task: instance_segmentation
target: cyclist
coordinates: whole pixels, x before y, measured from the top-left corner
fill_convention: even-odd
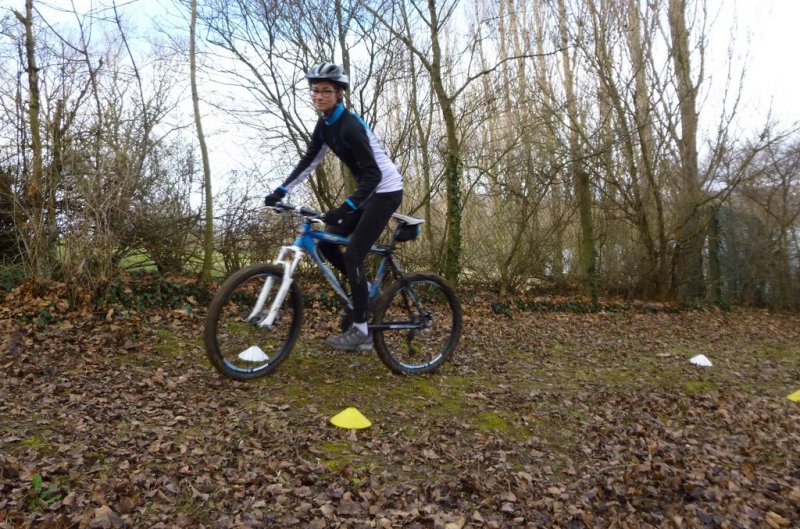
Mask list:
[[[319,247],[321,254],[348,278],[353,306],[353,325],[342,334],[327,338],[326,343],[334,348],[355,351],[371,344],[372,336],[367,327],[368,289],[364,263],[369,250],[376,241],[401,203],[403,192],[403,183],[401,174],[377,138],[361,118],[346,109],[343,102],[345,92],[349,87],[349,78],[340,66],[330,63],[320,63],[307,72],[306,77],[310,86],[312,102],[315,109],[320,115],[305,154],[283,184],[265,197],[265,206],[272,206],[279,202],[294,188],[311,175],[329,149],[346,165],[357,184],[355,191],[338,207],[325,213],[323,218],[328,232],[343,236],[350,236],[350,241],[343,253],[337,245],[320,242]]]

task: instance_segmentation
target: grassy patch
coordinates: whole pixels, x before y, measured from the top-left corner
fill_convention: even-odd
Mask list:
[[[388,411],[394,409],[403,412],[423,413],[435,417],[452,416],[461,413],[468,404],[468,398],[465,391],[473,382],[467,377],[424,376],[412,377],[404,377],[389,375],[387,382],[376,396],[384,394],[382,407]]]
[[[779,346],[769,346],[756,350],[754,354],[755,358],[762,359],[779,361],[788,360],[796,361],[798,353],[790,351],[783,347]]]
[[[186,356],[188,351],[192,353],[196,352],[203,352],[202,358],[204,358],[205,349],[200,338],[194,339],[182,337],[167,329],[159,329],[157,332],[157,341],[155,345],[156,351],[161,355],[165,355],[177,357]]]
[[[323,465],[331,471],[338,472],[350,465],[354,454],[350,447],[349,443],[342,441],[326,441],[319,444],[317,448],[322,452],[321,457]]]
[[[11,454],[17,455],[25,453],[30,455],[35,454],[39,456],[48,456],[55,453],[55,447],[48,441],[44,438],[38,435],[33,435],[17,441],[7,444],[5,448]]]
[[[314,450],[319,458],[322,465],[330,472],[346,478],[350,483],[357,485],[363,482],[366,476],[380,473],[385,467],[385,461],[379,455],[360,449],[357,445],[341,440],[330,440],[318,443]]]
[[[158,331],[158,341],[155,347],[158,352],[164,354],[176,356],[180,354],[184,344],[182,340],[178,339],[176,335],[166,330],[163,329]]]
[[[485,411],[477,414],[474,419],[474,425],[480,430],[503,433],[510,433],[514,430],[510,423],[499,412],[493,411]]]

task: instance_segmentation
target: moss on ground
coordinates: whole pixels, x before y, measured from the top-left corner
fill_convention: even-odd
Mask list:
[[[757,359],[765,359],[779,361],[790,361],[794,363],[797,362],[798,356],[798,351],[793,351],[779,345],[777,346],[769,346],[759,349],[754,352],[754,357]]]
[[[54,447],[47,439],[40,435],[33,435],[7,445],[10,453],[15,454],[19,454],[23,452],[29,453],[35,453],[40,456],[45,456],[53,454],[56,451]]]
[[[474,423],[477,428],[481,430],[494,432],[508,434],[514,431],[514,429],[506,418],[498,412],[494,411],[485,411],[477,414],[474,418]]]

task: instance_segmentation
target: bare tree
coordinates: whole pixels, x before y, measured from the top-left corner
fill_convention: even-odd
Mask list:
[[[697,48],[700,65],[696,79],[693,75],[693,67],[690,32],[686,23],[687,9],[687,0],[669,0],[668,11],[668,22],[670,33],[670,48],[675,77],[675,86],[680,118],[680,130],[674,131],[680,159],[680,224],[677,231],[675,262],[675,284],[677,296],[683,301],[692,302],[705,296],[702,253],[705,222],[699,172],[697,147],[698,121],[697,99],[699,88],[704,76],[703,66],[704,54],[702,45]]]
[[[794,135],[775,134],[773,143],[752,159],[747,176],[725,202],[718,219],[721,243],[719,251],[719,289],[736,301],[768,305],[776,309],[797,308],[800,304],[800,205],[800,144]],[[744,148],[733,156],[750,157],[750,149]]]
[[[24,28],[25,67],[28,83],[28,125],[30,133],[32,158],[32,165],[27,186],[27,196],[30,206],[27,220],[30,222],[30,229],[25,231],[29,234],[25,239],[27,246],[27,254],[29,265],[34,277],[48,278],[52,271],[53,238],[48,234],[45,222],[45,207],[43,197],[43,149],[41,136],[40,111],[39,69],[36,59],[36,43],[34,35],[33,0],[26,0],[24,14],[14,10],[15,15]]]
[[[596,254],[592,213],[593,201],[593,191],[589,171],[584,165],[584,161],[586,149],[581,145],[581,131],[585,129],[577,100],[573,53],[575,48],[569,45],[570,38],[581,39],[581,34],[570,36],[565,0],[558,0],[559,28],[561,42],[561,56],[563,68],[563,86],[566,97],[566,109],[568,128],[568,141],[570,157],[569,169],[576,192],[580,223],[580,241],[578,250],[578,270],[586,292],[590,295],[595,306],[598,302]]]
[[[464,265],[495,285],[502,296],[518,290],[532,277],[542,280],[550,253],[553,232],[543,220],[556,220],[557,216],[541,215],[555,176],[545,152],[552,138],[547,121],[551,115],[538,99],[538,91],[530,90],[527,72],[531,70],[532,40],[542,47],[538,35],[531,39],[527,32],[526,6],[505,0],[499,4],[475,2],[475,38],[481,71],[490,72],[480,78],[480,88],[467,92],[464,105],[477,132],[464,142],[464,152],[468,161],[465,167],[467,174],[477,173],[476,185],[467,186],[464,198],[464,220],[465,232]],[[501,66],[492,72],[495,61]]]
[[[20,88],[18,99],[38,100],[36,120],[27,115],[25,131],[33,124],[40,133],[35,142],[19,143],[20,163],[11,167],[20,176],[19,185],[12,183],[15,210],[25,212],[15,217],[17,231],[25,237],[44,230],[49,266],[43,267],[37,253],[29,250],[28,256],[40,262],[39,270],[31,273],[64,279],[74,299],[104,291],[117,272],[121,253],[127,245],[132,208],[151,199],[147,195],[151,182],[144,175],[145,161],[160,140],[152,132],[174,105],[169,93],[171,67],[160,60],[150,61],[146,75],[139,69],[133,49],[129,47],[123,21],[115,3],[111,1],[102,17],[96,11],[85,16],[73,9],[62,11],[62,15],[71,15],[73,20],[54,25],[42,17],[34,18],[35,8],[29,3],[30,13],[21,17],[32,25],[29,33],[37,35],[32,57],[37,82]],[[37,191],[30,192],[30,182]]]
[[[387,17],[382,14],[383,9],[368,7],[373,16],[397,38],[403,42],[419,61],[430,77],[431,86],[436,97],[444,124],[446,140],[445,162],[444,167],[447,208],[444,271],[446,278],[454,283],[458,281],[461,264],[462,173],[461,142],[457,128],[455,109],[456,98],[466,88],[466,84],[452,92],[449,89],[449,74],[446,69],[442,49],[442,33],[458,5],[458,1],[450,1],[438,6],[433,0],[428,0],[426,6],[413,1],[410,7],[426,30],[426,41],[429,45],[424,46],[415,42],[415,26],[404,3],[391,7],[395,17]]]
[[[365,6],[377,22],[389,31],[393,37],[401,41],[416,58],[428,76],[439,110],[444,130],[444,148],[442,152],[446,206],[445,222],[446,226],[444,273],[449,281],[457,282],[461,271],[464,161],[463,145],[464,135],[458,107],[459,102],[473,82],[497,69],[504,61],[493,63],[488,70],[458,72],[454,66],[464,59],[464,52],[476,49],[477,33],[470,37],[471,42],[463,43],[463,51],[451,56],[443,46],[448,28],[452,23],[460,2],[456,0],[438,3],[433,0],[423,2],[381,3]],[[471,65],[471,57],[465,61]],[[515,56],[505,60],[516,60]]]
[[[666,136],[660,136],[662,147],[656,148],[655,134],[657,101],[665,95],[658,90],[661,81],[655,76],[648,80],[648,74],[662,70],[653,63],[652,35],[657,33],[652,21],[654,17],[641,15],[637,2],[588,1],[594,47],[585,51],[590,71],[597,77],[599,112],[601,127],[598,160],[600,173],[607,184],[603,195],[611,208],[619,208],[624,216],[637,229],[637,238],[642,247],[641,270],[644,295],[665,299],[667,295],[669,264],[667,221],[664,204],[666,187],[658,172],[665,168],[663,153],[670,150],[663,146]],[[623,38],[619,38],[617,27],[629,27]],[[627,69],[619,65],[621,56],[631,66]],[[631,258],[640,252],[635,248],[630,248]]]
[[[203,242],[204,254],[201,276],[202,280],[206,281],[210,280],[213,265],[214,247],[213,200],[210,164],[208,150],[202,124],[200,109],[200,101],[197,83],[196,48],[197,0],[191,0],[190,28],[189,43],[190,79],[195,126],[201,154],[203,175],[203,184],[205,203],[204,244]]]

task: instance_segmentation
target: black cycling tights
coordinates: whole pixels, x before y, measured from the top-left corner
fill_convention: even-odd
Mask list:
[[[346,215],[341,224],[327,226],[326,231],[339,235],[346,236],[350,235],[350,242],[343,253],[337,244],[319,242],[319,249],[323,256],[336,268],[348,277],[354,309],[353,313],[354,323],[367,322],[368,300],[368,289],[365,271],[365,259],[371,247],[378,239],[402,200],[403,191],[375,194],[357,210],[351,214]]]

